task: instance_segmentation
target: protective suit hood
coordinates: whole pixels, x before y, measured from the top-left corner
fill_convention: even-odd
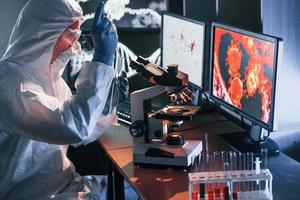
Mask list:
[[[20,64],[27,68],[36,69],[46,68],[50,66],[54,45],[59,37],[64,31],[68,27],[82,16],[82,10],[78,3],[74,0],[29,0],[22,9],[13,29],[6,52],[2,58]]]

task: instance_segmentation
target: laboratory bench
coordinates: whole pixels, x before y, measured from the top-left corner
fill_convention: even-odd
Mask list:
[[[103,149],[109,159],[108,176],[108,191],[109,199],[124,199],[123,180],[125,180],[129,183],[142,199],[153,200],[160,199],[158,200],[170,199],[179,200],[188,199],[188,174],[187,170],[181,170],[169,168],[151,168],[134,166],[133,161],[133,148],[132,137],[129,133],[129,126],[125,124],[119,124],[110,128],[99,138],[98,142]],[[239,132],[243,129],[225,117],[215,113],[203,113],[196,117],[194,122],[189,124],[190,127],[185,127],[184,138],[196,139],[204,141],[204,134],[208,133],[208,142],[209,152],[225,150],[230,150],[230,147],[217,135],[226,133]],[[268,165],[273,177],[273,199],[277,200],[284,199],[288,199],[293,200],[300,199],[300,192],[299,188],[300,178],[300,163],[299,163],[281,152],[277,157],[268,157]]]

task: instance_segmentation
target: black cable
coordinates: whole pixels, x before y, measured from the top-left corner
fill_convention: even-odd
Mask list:
[[[216,120],[218,121],[208,122],[204,123],[196,125],[196,126],[184,129],[173,131],[176,132],[183,132],[191,130],[198,128],[202,126],[216,123],[230,121],[228,120]]]

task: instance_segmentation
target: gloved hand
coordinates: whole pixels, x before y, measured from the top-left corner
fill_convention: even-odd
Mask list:
[[[116,28],[114,24],[105,16],[104,11],[104,4],[105,3],[101,2],[98,7],[95,13],[92,29],[91,34],[92,32],[92,37],[94,44],[94,49],[95,49],[92,61],[95,61],[103,63],[112,66],[113,60],[117,45],[118,41],[118,37]]]
[[[118,103],[123,101],[128,97],[129,89],[128,78],[127,80],[126,72],[124,71],[122,71],[120,76],[114,79],[109,92],[104,109],[102,113],[104,115],[106,115],[111,114],[112,110],[119,105],[118,104]]]

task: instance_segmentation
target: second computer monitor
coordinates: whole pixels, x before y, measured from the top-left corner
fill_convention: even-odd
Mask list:
[[[189,19],[176,15],[168,13],[163,14],[162,27],[162,66],[166,67],[171,64],[179,64],[179,70],[189,75],[189,81],[201,89],[203,86],[203,79],[204,57],[205,28],[205,24],[201,22],[194,20]]]
[[[269,131],[273,130],[274,109],[276,82],[276,75],[279,45],[280,39],[271,36],[260,34],[221,24],[213,23],[212,27],[211,72],[211,78],[210,82],[211,90],[211,97],[218,103],[228,108],[237,112],[252,122],[264,128]]]

